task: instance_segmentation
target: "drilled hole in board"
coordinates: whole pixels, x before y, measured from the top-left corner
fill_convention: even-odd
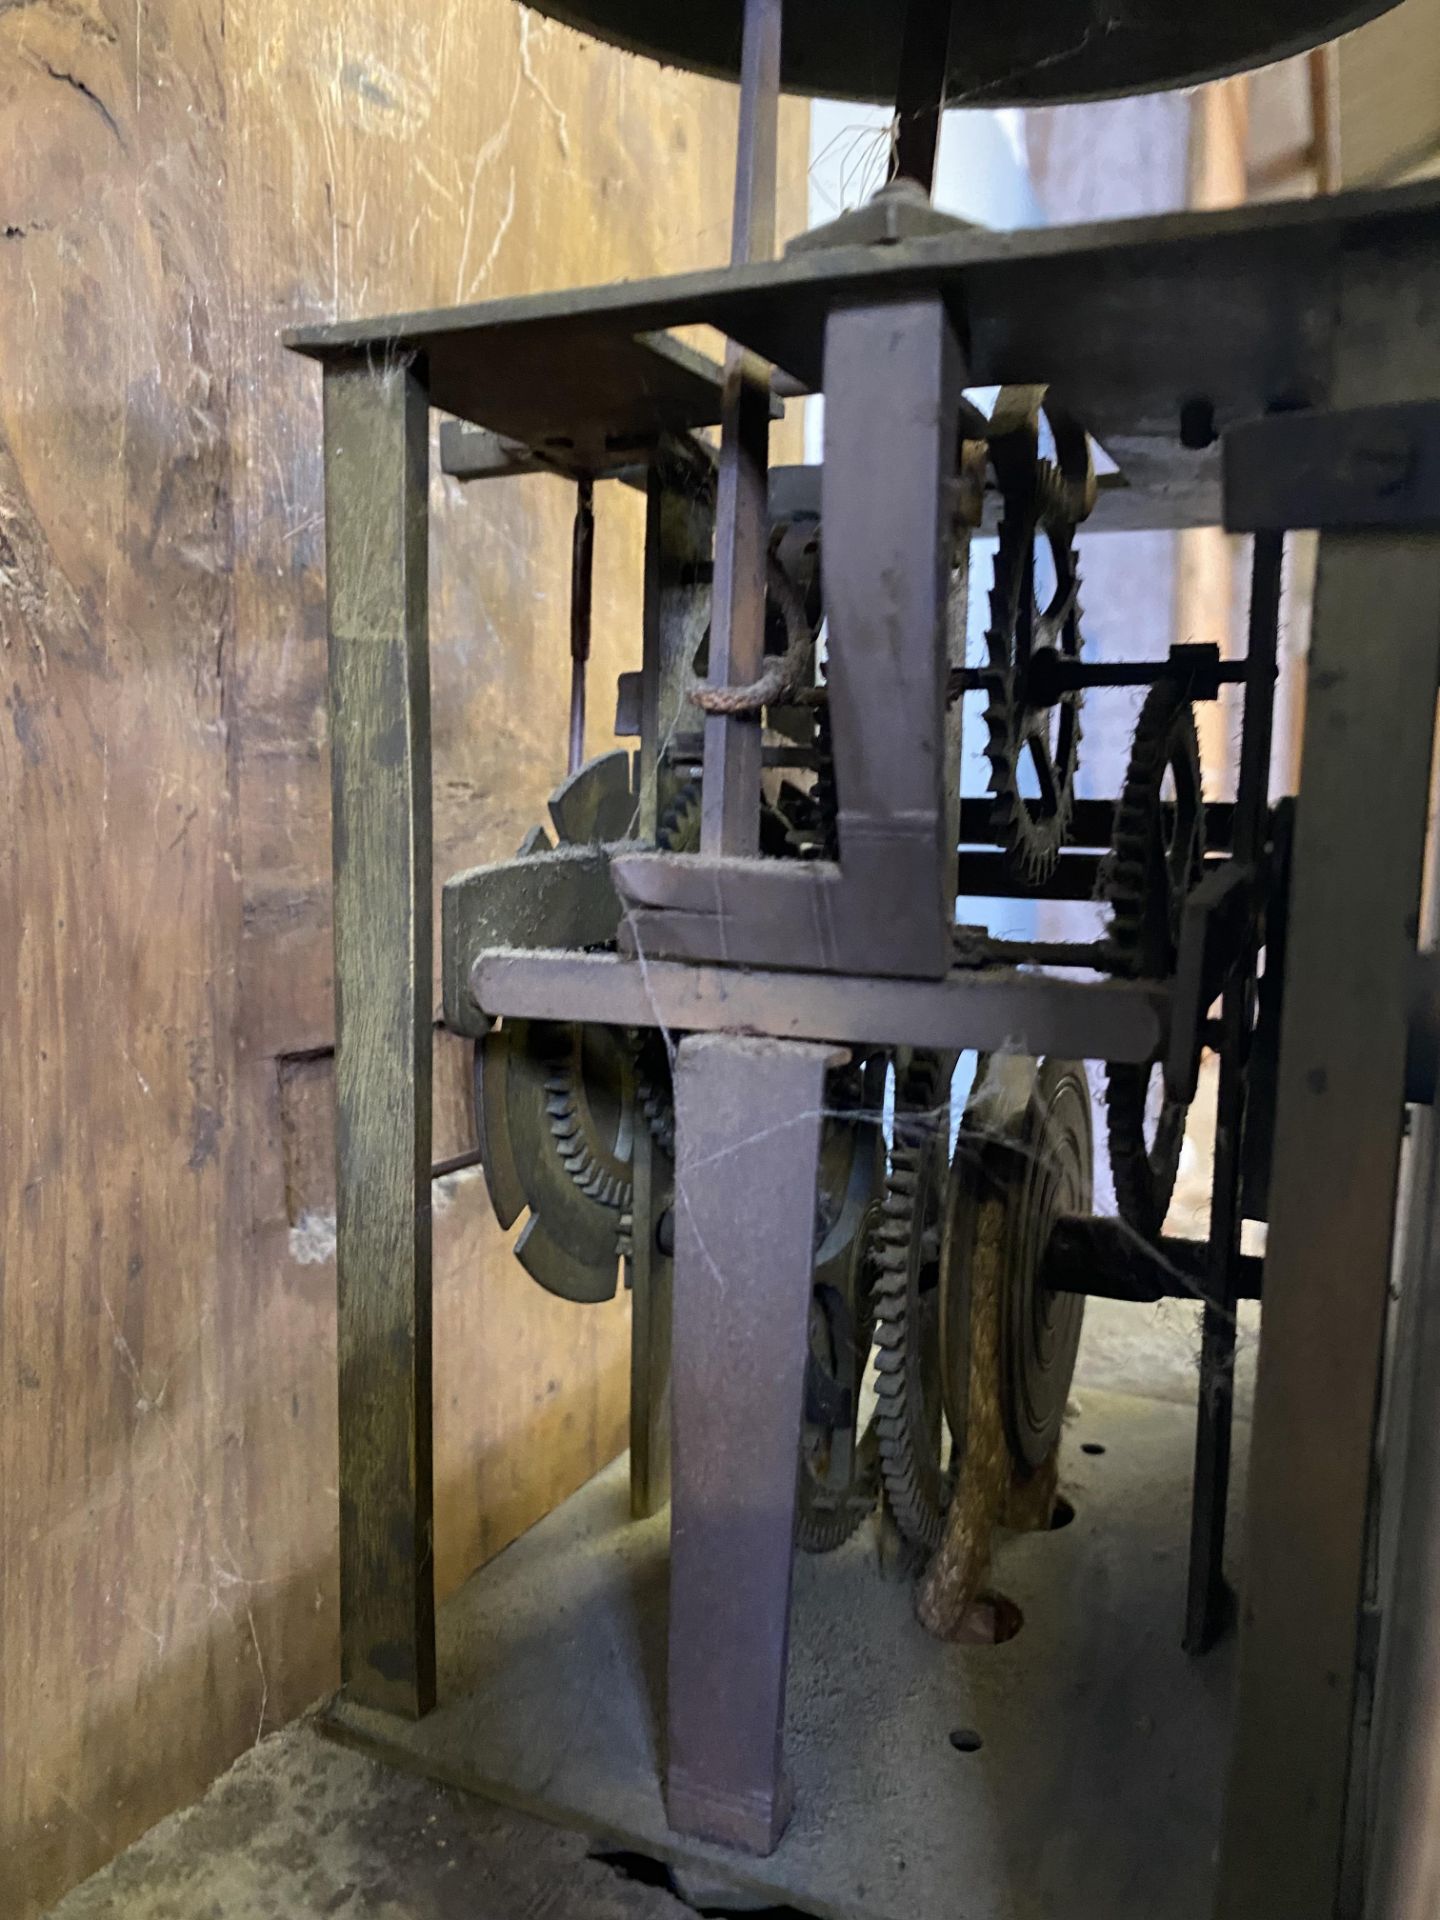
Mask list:
[[[960,1631],[956,1637],[959,1644],[970,1646],[990,1646],[1004,1644],[1017,1636],[1025,1622],[1021,1608],[1005,1595],[991,1591],[979,1594],[969,1606]]]

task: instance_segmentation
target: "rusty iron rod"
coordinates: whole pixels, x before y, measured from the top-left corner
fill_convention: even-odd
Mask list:
[[[896,103],[894,176],[918,181],[927,193],[932,193],[943,113],[953,15],[952,0],[910,0],[906,11]]]
[[[431,1177],[432,1181],[452,1176],[460,1172],[479,1167],[483,1164],[483,1157],[480,1149],[476,1148],[433,1163],[431,1169]]]
[[[727,352],[718,483],[710,678],[712,686],[747,685],[760,676],[764,647],[768,503],[769,369],[732,342]],[[782,0],[745,0],[732,258],[736,264],[772,257],[775,247]],[[754,854],[758,848],[762,732],[758,715],[715,715],[706,716],[701,845],[704,854]]]
[[[773,257],[776,243],[778,161],[778,118],[783,0],[745,0],[736,174],[732,236],[732,265]]]
[[[572,567],[570,624],[571,684],[568,762],[568,772],[573,775],[583,763],[586,703],[586,680],[592,633],[594,544],[595,527],[593,478],[587,475],[579,479],[572,542]]]

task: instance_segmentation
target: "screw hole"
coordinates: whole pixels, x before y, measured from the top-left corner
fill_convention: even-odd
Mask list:
[[[958,1728],[951,1731],[948,1737],[952,1748],[958,1752],[966,1754],[977,1752],[983,1747],[983,1740],[979,1733],[972,1729]]]
[[[1055,1501],[1049,1525],[1050,1532],[1062,1530],[1072,1524],[1076,1516],[1076,1511],[1072,1502],[1060,1494]]]
[[[1218,436],[1214,407],[1207,397],[1193,397],[1183,403],[1180,414],[1180,436],[1183,447],[1192,450],[1202,450],[1214,444]]]
[[[1106,1446],[1102,1443],[1091,1441],[1082,1443],[1082,1453],[1091,1456],[1103,1456],[1106,1452]]]

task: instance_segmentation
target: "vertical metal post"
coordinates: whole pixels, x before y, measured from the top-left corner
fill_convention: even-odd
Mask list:
[[[772,258],[776,242],[778,157],[778,126],[783,0],[744,0],[736,177],[732,229],[732,264]]]
[[[677,721],[695,653],[706,627],[710,595],[702,580],[714,549],[714,501],[689,464],[676,469],[674,453],[662,447],[647,480],[638,833],[641,842],[654,843],[660,820],[663,747]],[[640,1127],[635,1144],[631,1273],[630,1490],[632,1515],[641,1519],[661,1510],[670,1496],[671,1418],[670,1370],[673,1262],[656,1240],[662,1211],[668,1197],[667,1163],[646,1127]]]
[[[1351,1809],[1346,1863],[1352,1881],[1366,1885],[1366,1894],[1351,1903],[1371,1920],[1429,1920],[1440,1911],[1440,1830],[1433,1816],[1440,1803],[1440,1116],[1430,1103],[1411,1106],[1402,1175],[1399,1299],[1389,1331],[1395,1350],[1382,1419],[1375,1604],[1383,1624],[1372,1703],[1372,1739],[1357,1760],[1364,1778],[1351,1780],[1352,1801],[1363,1795],[1363,1808]],[[1434,956],[1440,929],[1440,825],[1436,818],[1436,762],[1432,764],[1431,814],[1418,944],[1423,955]],[[1413,1085],[1409,1089],[1419,1100],[1435,1089]]]
[[[733,343],[727,351],[723,400],[709,681],[714,686],[745,685],[760,676],[764,650],[768,516],[769,369]],[[775,243],[782,0],[745,0],[732,260],[739,263],[773,256]],[[706,854],[753,855],[758,849],[762,730],[758,715],[706,715],[700,845]]]
[[[826,431],[822,481],[826,605],[829,622],[829,710],[839,802],[839,845],[847,898],[854,900],[845,958],[857,970],[942,977],[953,959],[959,729],[947,706],[955,532],[953,497],[964,359],[943,300],[927,295],[880,306],[839,309],[829,316],[825,339]]]
[[[715,545],[714,477],[663,446],[648,477],[647,492],[642,650],[639,837],[653,843],[660,821],[663,750],[684,714],[692,725],[694,710],[686,699],[695,658],[710,622],[712,599],[708,578]]]
[[[1308,667],[1301,789],[1295,820],[1261,1343],[1251,1450],[1233,1749],[1219,1859],[1217,1910],[1220,1920],[1328,1920],[1338,1904],[1356,1726],[1357,1682],[1370,1657],[1364,1610],[1373,1539],[1369,1523],[1405,1097],[1405,1065],[1440,655],[1440,539],[1431,534],[1323,533]],[[1397,280],[1384,244],[1358,234],[1347,244],[1338,279],[1339,322],[1328,401],[1337,407],[1386,402],[1433,390],[1440,373],[1440,336],[1434,326],[1440,262],[1428,260]]]
[[[1372,1455],[1390,1275],[1405,1083],[1405,1054],[1440,645],[1440,541],[1422,536],[1327,534],[1322,537],[1309,670],[1300,804],[1297,808],[1261,1345],[1253,1437],[1235,1741],[1222,1844],[1218,1913],[1226,1920],[1326,1920],[1336,1909],[1367,1549]]]
[[[1246,1076],[1256,957],[1249,945],[1224,988],[1211,1215],[1201,1353],[1185,1647],[1197,1655],[1210,1647],[1227,1624],[1228,1594],[1224,1577],[1224,1549],[1230,1478],[1241,1217],[1241,1158]],[[1233,858],[1258,876],[1265,848],[1284,548],[1284,536],[1265,532],[1254,537],[1242,739],[1232,846]]]
[[[660,1511],[670,1496],[671,1429],[671,1341],[673,1262],[658,1243],[664,1192],[661,1176],[662,1151],[646,1126],[640,1125],[635,1141],[632,1188],[632,1304],[630,1402],[630,1503],[632,1518],[644,1519]]]
[[[324,387],[330,734],[332,759],[336,1045],[341,1668],[345,1690],[360,1704],[418,1716],[434,1702],[435,1663],[432,1533],[431,1280],[431,1116],[433,1015],[430,731],[427,622],[428,404],[423,368],[411,358],[359,358],[327,364]]]
[[[776,1846],[790,1810],[782,1760],[797,1474],[814,1250],[814,1208],[826,1068],[837,1056],[822,1046],[709,1034],[681,1041],[676,1068],[677,1168],[674,1341],[674,1438],[669,1650],[668,1815],[675,1830],[764,1855]]]
[[[1402,1301],[1408,1343],[1396,1360],[1407,1372],[1387,1462],[1387,1480],[1395,1483],[1393,1574],[1385,1594],[1385,1651],[1377,1718],[1380,1731],[1374,1785],[1375,1824],[1366,1920],[1433,1920],[1440,1907],[1440,1721],[1440,1132],[1433,1109],[1416,1110],[1410,1142],[1412,1184]]]
[[[572,570],[570,628],[571,678],[568,771],[572,776],[584,761],[587,668],[591,650],[595,519],[593,479],[587,475],[579,479],[572,542]]]
[[[942,119],[955,0],[907,0],[896,101],[895,176],[916,181],[932,193]]]

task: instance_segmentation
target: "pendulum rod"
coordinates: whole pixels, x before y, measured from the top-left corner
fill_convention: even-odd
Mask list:
[[[568,761],[568,774],[576,773],[584,761],[587,667],[591,651],[595,520],[593,478],[587,474],[578,481],[576,510],[573,529],[570,623],[571,685]]]
[[[1257,956],[1252,939],[1227,982],[1223,993],[1211,1218],[1204,1305],[1186,1621],[1184,1646],[1192,1655],[1206,1651],[1225,1629],[1227,1609],[1223,1559],[1230,1474],[1237,1302],[1240,1296],[1240,1186],[1246,1067]],[[1254,543],[1241,755],[1233,822],[1232,857],[1258,877],[1265,847],[1283,557],[1283,535],[1261,532]]]
[[[768,532],[768,448],[770,413],[770,369],[732,341],[726,357],[716,515],[716,541],[709,680],[714,687],[744,686],[761,676],[764,650]],[[782,0],[745,0],[732,258],[734,265],[773,257],[776,239],[777,164]],[[704,772],[701,811],[701,853],[740,856],[758,854],[762,732],[759,714],[707,714],[704,730]]]
[[[949,59],[954,0],[910,0],[906,10],[896,102],[895,177],[917,181],[929,194],[933,189]]]

